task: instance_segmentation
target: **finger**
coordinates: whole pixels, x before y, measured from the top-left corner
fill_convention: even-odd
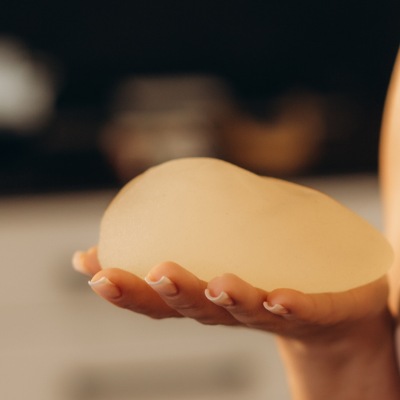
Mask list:
[[[86,251],[76,251],[73,256],[72,261],[73,268],[77,271],[85,275],[92,276],[101,270],[101,267],[97,255],[97,247],[92,247]]]
[[[209,282],[206,292],[206,297],[212,302],[222,307],[232,315],[238,322],[249,327],[270,331],[270,332],[281,333],[288,323],[286,319],[281,317],[288,315],[288,310],[283,308],[278,311],[275,306],[274,312],[268,311],[264,305],[268,297],[268,292],[254,287],[233,274],[226,274],[216,278]]]
[[[133,311],[137,313],[144,314],[157,319],[173,317],[181,317],[181,314],[170,307],[149,287],[147,283],[140,278],[128,272],[118,269],[105,269],[96,274],[89,283],[92,289],[100,296],[111,303],[119,307]]]
[[[348,314],[349,301],[348,294],[342,295],[328,293],[313,295],[306,294],[292,289],[278,289],[269,293],[261,289],[256,288],[232,274],[226,274],[211,281],[208,285],[206,296],[214,303],[223,307],[238,321],[247,326],[287,336],[300,336],[327,326],[342,322],[347,318]]]
[[[318,325],[328,326],[344,321],[351,316],[352,300],[347,293],[329,293],[307,294],[291,289],[277,289],[269,293],[267,301],[266,308],[273,312],[273,308],[277,308],[284,307],[288,312],[288,316],[299,321],[317,326]]]
[[[387,291],[388,293],[386,276],[379,279],[366,285],[342,292],[330,293],[305,294],[291,289],[278,289],[269,293],[268,298],[268,302],[272,305],[276,304],[285,306],[297,319],[320,325],[331,325],[350,320],[354,320],[363,318],[367,316],[371,317],[380,313],[386,307]]]
[[[239,321],[247,326],[264,330],[284,336],[297,337],[307,337],[311,338],[330,327],[347,329],[347,322],[353,324],[356,319],[360,320],[368,316],[378,315],[386,305],[387,289],[387,282],[385,277],[367,285],[344,292],[336,293],[307,294],[291,289],[278,289],[269,293],[260,289],[255,288],[233,275],[227,274],[221,277],[216,278],[209,283],[207,293],[210,300],[226,309]],[[268,312],[267,314],[260,308],[260,302]]]
[[[151,270],[145,279],[149,285],[165,302],[169,306],[184,316],[192,318],[204,324],[213,324],[238,325],[238,322],[224,309],[208,301],[204,295],[207,283],[199,279],[194,275],[175,263],[171,262],[165,262],[158,265]]]

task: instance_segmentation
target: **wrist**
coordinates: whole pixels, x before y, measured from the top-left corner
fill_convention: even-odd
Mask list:
[[[322,329],[317,333],[299,338],[283,337],[278,337],[278,343],[288,374],[289,383],[291,387],[294,400],[316,400],[322,398],[332,400],[364,400],[375,399],[380,397],[386,400],[398,399],[400,395],[399,373],[395,357],[394,338],[394,321],[386,309],[382,314],[367,320],[347,322]]]

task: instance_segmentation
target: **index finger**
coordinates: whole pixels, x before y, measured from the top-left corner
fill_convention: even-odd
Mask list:
[[[74,269],[78,272],[91,277],[93,276],[102,269],[98,260],[97,251],[97,247],[95,246],[90,248],[86,251],[77,251],[73,254],[72,263]]]

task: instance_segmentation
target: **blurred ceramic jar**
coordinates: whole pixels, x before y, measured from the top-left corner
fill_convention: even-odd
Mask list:
[[[274,176],[293,176],[306,172],[317,163],[321,156],[321,150],[326,134],[326,122],[324,100],[319,96],[308,93],[298,93],[286,95],[264,108],[264,112],[259,112],[255,115],[249,112],[239,111],[224,127],[222,138],[224,153],[224,157],[232,162],[259,173]]]
[[[124,182],[151,166],[172,159],[184,157],[209,156],[215,156],[219,132],[222,126],[230,113],[231,103],[229,92],[225,84],[216,78],[205,76],[167,76],[163,77],[133,78],[123,82],[116,90],[111,109],[111,118],[104,128],[101,137],[101,148],[109,160],[119,179]]]

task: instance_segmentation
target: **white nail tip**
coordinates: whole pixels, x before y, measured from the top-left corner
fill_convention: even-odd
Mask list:
[[[209,290],[207,288],[205,291],[205,295],[207,299],[214,303],[218,305],[222,305],[226,306],[234,304],[233,303],[233,301],[227,293],[223,291],[217,296],[212,296]]]
[[[94,287],[104,285],[113,285],[113,283],[106,277],[101,277],[100,279],[93,281],[92,280],[88,282],[91,287]]]
[[[154,281],[150,279],[150,278],[146,276],[144,279],[148,285],[155,287],[153,286],[170,285],[174,285],[172,281],[167,277],[166,276],[162,276],[158,281]]]
[[[279,304],[270,305],[268,302],[264,302],[263,305],[265,309],[274,314],[282,315],[287,314],[288,314],[288,310],[286,308]]]

